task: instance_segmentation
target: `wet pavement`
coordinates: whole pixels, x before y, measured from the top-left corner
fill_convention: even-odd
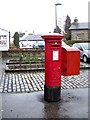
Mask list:
[[[14,94],[8,93],[10,94],[3,93],[2,96],[2,117],[5,118],[88,118],[88,89],[86,88],[82,89],[72,89],[62,90],[61,96],[61,100],[58,102],[48,102],[44,101],[44,93],[42,92],[35,92],[28,94],[30,93],[18,94]]]

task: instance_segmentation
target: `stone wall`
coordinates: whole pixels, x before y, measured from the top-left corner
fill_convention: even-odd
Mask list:
[[[2,52],[2,56],[3,58],[7,57],[8,58],[13,58],[11,59],[16,58],[21,58],[19,57],[23,54],[25,56],[40,56],[44,57],[44,49],[19,49],[21,50],[15,49],[11,49],[8,51],[4,51]]]
[[[71,40],[88,40],[88,30],[72,30],[71,33]]]

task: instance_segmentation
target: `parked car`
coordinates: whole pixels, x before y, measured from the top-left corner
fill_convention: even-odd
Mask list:
[[[33,48],[44,48],[45,44],[44,42],[41,42],[33,44]]]
[[[43,43],[38,43],[38,47],[40,48],[44,48],[45,44]]]
[[[90,43],[75,43],[75,45],[74,43],[72,47],[77,47],[80,51],[80,60],[81,58],[84,62],[88,62],[86,61],[90,60]]]

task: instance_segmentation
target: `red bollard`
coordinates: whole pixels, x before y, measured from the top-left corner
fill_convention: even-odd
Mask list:
[[[40,37],[44,38],[45,42],[45,78],[44,93],[44,99],[47,101],[52,102],[59,101],[61,97],[61,48],[62,50],[61,46],[62,42],[61,39],[65,37],[64,36],[59,34],[51,34],[47,35],[43,35]]]

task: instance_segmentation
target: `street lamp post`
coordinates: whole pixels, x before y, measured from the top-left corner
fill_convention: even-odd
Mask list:
[[[57,28],[57,6],[59,5],[63,5],[60,3],[56,3],[55,6],[55,24]]]

